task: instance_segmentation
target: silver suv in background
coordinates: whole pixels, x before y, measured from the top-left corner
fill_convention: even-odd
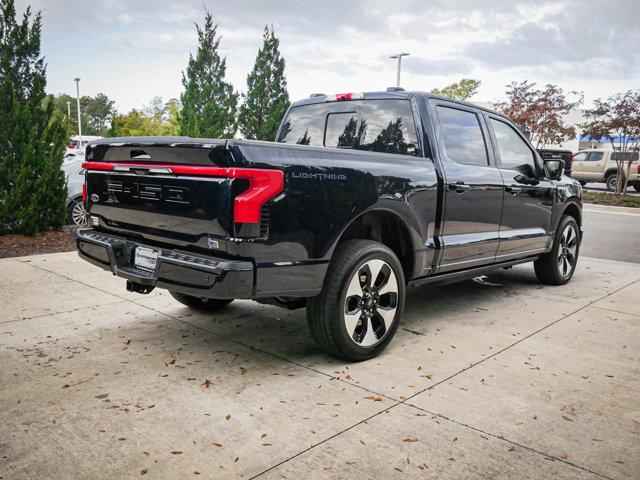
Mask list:
[[[82,165],[85,158],[85,153],[83,149],[76,149],[68,151],[63,160],[62,169],[65,173],[67,180],[67,224],[83,226],[85,222],[86,214],[84,203],[82,201],[82,190],[84,182],[84,172]]]

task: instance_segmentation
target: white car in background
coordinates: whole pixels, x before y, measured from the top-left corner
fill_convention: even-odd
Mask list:
[[[82,226],[85,222],[86,218],[86,212],[84,204],[82,200],[82,192],[84,181],[84,171],[82,164],[85,158],[85,154],[84,149],[73,149],[66,152],[61,169],[65,172],[67,183],[67,224]]]

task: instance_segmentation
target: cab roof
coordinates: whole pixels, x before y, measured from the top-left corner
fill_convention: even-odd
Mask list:
[[[431,99],[445,100],[454,103],[482,110],[491,113],[500,115],[499,113],[491,109],[469,102],[462,102],[448,97],[427,92],[415,91],[394,90],[392,91],[378,91],[357,93],[361,95],[365,97],[357,100],[378,100],[391,99],[408,100],[415,96],[419,96],[426,100]],[[293,107],[323,103],[330,101],[337,101],[330,98],[337,96],[346,95],[354,95],[356,94],[341,94],[314,94],[308,98],[295,101],[290,105]],[[342,100],[346,102],[351,100]]]

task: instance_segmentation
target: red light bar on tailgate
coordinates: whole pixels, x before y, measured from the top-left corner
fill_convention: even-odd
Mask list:
[[[284,174],[281,170],[259,169],[215,167],[184,165],[152,164],[91,162],[84,162],[82,167],[88,170],[123,171],[147,170],[151,173],[165,173],[181,175],[219,177],[244,179],[249,181],[249,188],[234,199],[234,221],[238,223],[260,223],[260,211],[263,205],[282,191],[284,187]]]

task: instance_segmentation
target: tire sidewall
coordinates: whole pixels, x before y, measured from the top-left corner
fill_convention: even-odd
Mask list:
[[[394,253],[380,243],[359,257],[339,280],[340,286],[337,304],[331,311],[331,320],[334,324],[335,331],[341,332],[336,340],[340,343],[340,349],[349,352],[349,357],[363,360],[375,356],[386,347],[397,331],[404,308],[405,294],[406,287],[402,267]],[[358,346],[348,335],[343,317],[343,308],[349,283],[352,277],[363,264],[374,259],[383,260],[391,267],[398,283],[398,304],[391,327],[385,334],[382,341],[373,346],[367,347]]]
[[[605,180],[606,189],[609,191],[615,191],[615,189],[617,182],[617,174],[615,173],[611,173],[613,174],[608,175],[606,179]],[[609,187],[611,182],[613,184],[613,188]]]
[[[570,281],[574,274],[577,267],[577,262],[579,258],[580,244],[580,232],[579,227],[576,221],[573,217],[566,215],[563,218],[557,228],[553,246],[551,253],[555,266],[554,271],[557,278],[558,284],[564,284]],[[557,264],[558,252],[563,231],[570,223],[574,228],[578,239],[576,247],[575,262],[570,275],[565,278],[561,273]]]

